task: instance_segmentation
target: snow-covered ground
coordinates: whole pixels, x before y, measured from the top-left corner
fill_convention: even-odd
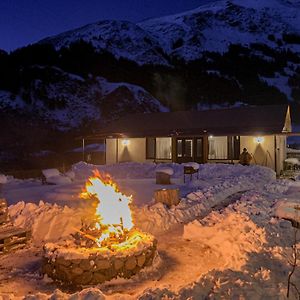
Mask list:
[[[161,165],[149,164],[127,163],[109,166],[96,166],[80,163],[73,166],[75,179],[68,184],[54,185],[43,185],[39,180],[18,180],[11,178],[3,185],[3,194],[10,206],[9,212],[14,225],[32,228],[32,240],[25,249],[0,256],[0,299],[17,299],[27,295],[27,299],[47,299],[52,295],[52,299],[235,299],[285,299],[288,273],[291,269],[289,262],[292,256],[293,228],[290,222],[276,217],[276,203],[289,200],[294,203],[300,203],[300,183],[286,180],[276,180],[275,173],[270,169],[264,167],[217,164],[200,165],[199,178],[183,181],[183,166],[176,164],[164,164],[164,168],[173,168],[170,186],[155,185],[155,172]],[[41,263],[42,247],[45,242],[54,242],[66,238],[80,226],[81,218],[90,212],[92,208],[88,200],[81,200],[78,196],[84,186],[85,182],[96,167],[103,172],[111,174],[123,193],[133,195],[132,211],[135,223],[138,227],[155,235],[158,240],[159,259],[154,266],[129,280],[119,279],[100,285],[91,287],[67,287],[51,281],[40,273]],[[179,188],[182,198],[180,204],[175,207],[168,208],[161,204],[155,204],[152,198],[155,190],[161,188]],[[293,276],[294,283],[299,285],[300,272],[299,267]],[[291,299],[296,299],[293,288]]]

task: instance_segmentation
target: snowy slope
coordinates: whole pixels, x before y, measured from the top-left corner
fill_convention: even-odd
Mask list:
[[[165,58],[164,53],[182,58],[186,60],[192,60],[198,58],[204,50],[225,52],[230,44],[239,43],[246,45],[252,43],[265,43],[274,48],[279,48],[275,40],[281,40],[283,33],[300,33],[300,6],[299,1],[285,0],[235,0],[227,1],[223,0],[201,6],[196,9],[175,15],[152,19],[136,24],[123,21],[103,21],[85,26],[41,41],[53,44],[56,48],[60,48],[80,39],[91,42],[97,50],[105,49],[118,57],[124,57],[142,64],[169,64]],[[288,48],[300,52],[300,44],[282,44],[281,48]],[[268,40],[268,35],[274,35],[275,41]]]
[[[53,43],[57,49],[68,46],[74,41],[83,40],[87,42],[91,42],[94,47],[99,50],[104,49],[114,54],[117,58],[124,57],[136,61],[141,64],[169,64],[163,56],[163,52],[159,45],[158,41],[137,25],[127,21],[100,21],[100,22],[89,25],[57,35],[57,36],[48,38],[41,41],[43,43]]]
[[[33,115],[38,116],[46,122],[52,124],[58,129],[65,130],[76,128],[89,121],[100,121],[104,122],[115,118],[114,112],[124,115],[137,112],[155,112],[168,110],[157,100],[153,97],[145,90],[138,86],[125,83],[110,83],[103,78],[89,79],[84,79],[79,76],[65,72],[58,68],[54,68],[34,66],[33,68],[40,72],[35,77],[30,85],[24,87],[19,96],[14,97],[8,92],[0,91],[0,108],[4,111],[5,109],[21,111]],[[47,73],[47,79],[44,78]]]
[[[231,1],[217,1],[207,5],[202,6],[194,10],[181,14],[146,21],[138,24],[143,28],[149,32],[159,40],[163,42],[163,47],[167,53],[179,56],[187,60],[197,59],[204,50],[225,52],[229,45],[235,43],[248,44],[256,42],[265,43],[271,46],[276,47],[275,43],[268,40],[268,35],[272,34],[280,38],[283,32],[299,32],[300,28],[300,12],[299,1],[294,1],[268,0],[264,1],[254,0],[235,0]]]

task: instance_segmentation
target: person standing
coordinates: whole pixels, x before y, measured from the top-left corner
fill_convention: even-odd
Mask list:
[[[248,152],[246,148],[245,147],[240,155],[239,159],[239,163],[245,166],[249,166],[252,159],[252,155]]]

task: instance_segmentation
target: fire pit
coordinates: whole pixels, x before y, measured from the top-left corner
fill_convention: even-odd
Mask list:
[[[49,243],[44,246],[44,255],[43,272],[53,279],[73,284],[83,284],[81,285],[102,283],[113,278],[120,277],[128,278],[136,274],[143,268],[152,264],[152,262],[157,252],[156,249],[157,241],[152,235],[140,231],[134,227],[130,209],[130,205],[132,198],[120,193],[115,183],[112,182],[111,178],[102,176],[98,171],[93,178],[92,176],[86,185],[86,191],[81,195],[85,198],[88,198],[94,201],[96,209],[95,215],[87,220],[83,221],[82,228],[76,229],[76,233],[68,240],[58,244]]]

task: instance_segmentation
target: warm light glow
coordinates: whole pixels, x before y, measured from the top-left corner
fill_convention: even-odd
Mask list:
[[[255,137],[254,140],[256,143],[260,144],[264,142],[264,137]]]
[[[119,191],[117,186],[108,175],[104,176],[97,171],[92,178],[91,176],[86,184],[86,191],[80,195],[85,198],[95,198],[98,202],[96,210],[96,219],[97,219],[95,227],[97,230],[101,229],[101,236],[95,240],[98,246],[103,246],[103,242],[106,242],[118,240],[125,234],[131,230],[133,226],[131,211],[129,206],[132,200],[132,196],[126,196]]]
[[[209,137],[207,138],[212,139],[213,137],[213,135],[209,135]]]
[[[123,139],[125,140],[122,140],[122,145],[124,146],[128,146],[130,143],[131,142],[127,139]]]

